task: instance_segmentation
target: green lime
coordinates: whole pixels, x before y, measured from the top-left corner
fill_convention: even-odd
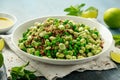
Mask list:
[[[98,10],[97,9],[93,7],[89,7],[88,9],[82,12],[81,17],[90,18],[97,18],[98,14]]]
[[[104,21],[109,27],[114,29],[119,28],[120,28],[120,9],[118,8],[111,8],[107,10],[104,12]]]
[[[3,59],[4,61],[2,53],[0,51],[0,68],[3,64]]]

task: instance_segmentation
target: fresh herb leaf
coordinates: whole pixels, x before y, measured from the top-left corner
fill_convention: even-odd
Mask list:
[[[36,77],[34,73],[36,72],[34,71],[30,71],[25,69],[25,67],[29,65],[29,61],[28,63],[19,67],[14,67],[12,68],[10,73],[11,75],[11,80],[35,80]]]
[[[69,7],[63,10],[66,12],[68,12],[68,14],[67,15],[80,16],[82,12],[81,8],[85,6],[84,2],[83,4],[72,6],[72,5]]]
[[[116,46],[120,46],[120,34],[114,34],[113,37],[114,41],[115,39],[115,44]]]
[[[73,6],[72,4],[70,7],[64,9],[64,12],[67,12],[67,15],[78,16],[84,17],[87,18],[96,18],[98,14],[98,9],[94,8],[96,7],[91,6],[89,7],[85,10],[81,9],[85,6],[85,3],[81,3],[83,4]]]

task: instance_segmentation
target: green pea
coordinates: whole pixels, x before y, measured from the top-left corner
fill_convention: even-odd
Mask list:
[[[66,50],[64,50],[64,54],[67,55],[68,53],[68,51]]]
[[[44,38],[47,39],[49,38],[49,35],[45,35]]]
[[[70,20],[65,20],[63,23],[63,25],[66,25],[69,21]]]
[[[69,49],[72,50],[73,49],[71,45],[69,45]]]
[[[69,44],[72,45],[74,43],[71,41],[69,41]]]
[[[35,50],[35,55],[38,56],[40,56],[40,51],[38,49],[36,52]]]
[[[81,42],[79,41],[76,43],[79,47],[81,44]]]
[[[57,41],[55,40],[53,40],[52,43],[52,45],[55,45]]]
[[[71,34],[65,31],[64,33],[65,35],[69,35]]]

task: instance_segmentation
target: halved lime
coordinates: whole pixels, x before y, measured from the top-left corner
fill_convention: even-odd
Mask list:
[[[115,52],[111,51],[110,54],[111,59],[116,62],[119,63],[120,63],[120,53]]]
[[[98,14],[98,10],[97,9],[93,7],[89,7],[88,9],[82,12],[81,17],[90,18],[97,18]]]

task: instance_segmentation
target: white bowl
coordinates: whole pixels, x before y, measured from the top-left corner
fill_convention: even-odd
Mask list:
[[[13,27],[17,20],[16,17],[10,14],[6,13],[0,13],[0,18],[3,17],[3,18],[7,18],[13,21],[13,24],[11,26],[4,28],[0,28],[0,33],[4,33],[11,29]]]
[[[80,64],[91,61],[92,60],[97,58],[101,55],[102,57],[102,54],[106,53],[110,48],[112,44],[113,40],[111,32],[105,27],[99,23],[91,20],[89,19],[77,17],[67,16],[47,16],[49,17],[44,17],[31,20],[24,23],[18,26],[16,29],[13,33],[12,37],[12,41],[14,45],[18,50],[20,53],[21,54],[30,58],[34,60],[39,61],[46,63],[60,65],[67,65],[76,64]],[[18,45],[18,41],[22,36],[23,32],[25,32],[28,28],[34,24],[34,22],[42,22],[48,18],[51,17],[62,19],[64,20],[65,19],[73,20],[73,21],[85,24],[91,27],[96,27],[99,31],[103,40],[104,40],[103,48],[102,52],[101,52],[98,54],[94,56],[89,57],[82,59],[71,60],[55,59],[49,59],[41,57],[38,57],[27,53],[19,49]]]

